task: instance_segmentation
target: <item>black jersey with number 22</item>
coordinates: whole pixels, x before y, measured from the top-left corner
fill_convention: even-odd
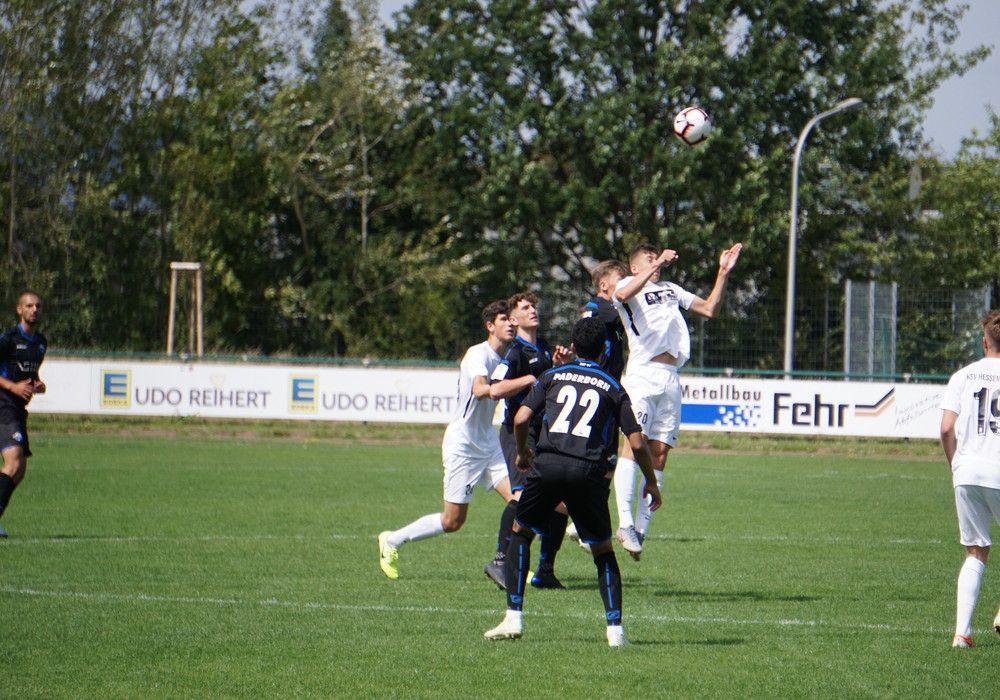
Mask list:
[[[541,375],[522,404],[532,409],[536,415],[544,412],[544,425],[536,447],[536,453],[556,453],[588,461],[602,463],[610,470],[617,451],[619,430],[627,435],[637,432],[641,429],[636,421],[628,395],[618,382],[592,361],[581,359],[549,370]]]

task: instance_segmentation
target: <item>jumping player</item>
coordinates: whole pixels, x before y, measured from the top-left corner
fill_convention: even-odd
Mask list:
[[[619,282],[614,293],[621,319],[626,329],[629,347],[628,369],[622,383],[628,391],[651,452],[658,486],[662,486],[662,472],[670,449],[676,445],[681,415],[681,390],[677,372],[690,356],[690,335],[681,308],[707,318],[714,318],[722,304],[729,274],[738,260],[742,245],[738,243],[721,253],[716,281],[708,298],[704,299],[670,282],[659,282],[660,268],[678,258],[677,252],[669,249],[660,251],[648,244],[639,245],[629,257],[631,275]],[[652,512],[641,499],[634,520],[632,510],[635,482],[635,463],[626,448],[616,468],[614,480],[619,519],[617,539],[635,560],[639,559]]]

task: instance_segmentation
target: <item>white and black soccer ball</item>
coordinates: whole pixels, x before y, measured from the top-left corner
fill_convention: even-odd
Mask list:
[[[698,107],[687,107],[678,113],[674,120],[674,133],[686,144],[692,146],[699,144],[707,139],[712,127],[710,118],[704,110]]]

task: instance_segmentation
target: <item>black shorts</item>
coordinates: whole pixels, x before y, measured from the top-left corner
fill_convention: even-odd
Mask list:
[[[516,519],[521,526],[529,528],[540,535],[545,533],[552,511],[560,502],[564,502],[582,541],[589,544],[598,544],[611,539],[611,519],[608,504],[611,482],[603,465],[551,453],[543,453],[536,458],[517,506]]]
[[[502,451],[507,465],[511,491],[516,492],[522,490],[526,485],[528,473],[520,471],[516,468],[517,446],[512,427],[502,423],[499,432],[499,438]],[[535,447],[535,440],[534,431],[529,430],[528,445],[532,451]]]
[[[28,458],[32,454],[29,448],[29,441],[25,421],[14,421],[12,422],[0,423],[0,453],[14,446],[21,446],[24,456]]]

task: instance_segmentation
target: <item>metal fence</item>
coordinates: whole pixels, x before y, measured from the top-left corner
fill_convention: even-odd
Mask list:
[[[969,289],[915,288],[899,283],[848,281],[841,285],[805,291],[796,301],[796,313],[793,373],[796,377],[849,377],[853,380],[899,378],[939,380],[951,375],[957,368],[982,356],[979,320],[991,305],[990,288]],[[760,375],[783,374],[785,303],[782,293],[752,299],[732,289],[718,318],[708,320],[687,313],[693,350],[687,371]],[[566,342],[580,306],[579,292],[555,287],[543,290],[543,334],[553,342]]]

